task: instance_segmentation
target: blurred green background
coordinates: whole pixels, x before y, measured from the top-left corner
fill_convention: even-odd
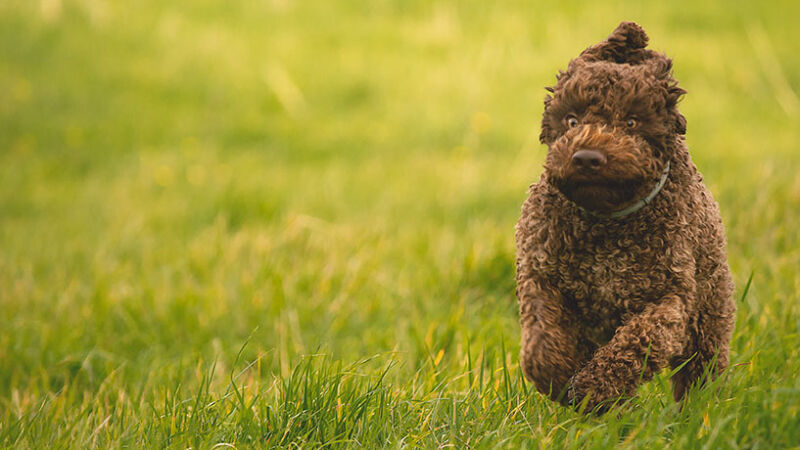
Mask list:
[[[127,395],[186,379],[187,370],[214,360],[227,371],[245,342],[244,358],[260,358],[258,378],[287,373],[300,355],[322,351],[345,363],[373,355],[401,363],[393,373],[399,387],[426,364],[457,378],[468,357],[466,345],[496,353],[516,369],[519,333],[514,295],[514,225],[528,185],[538,179],[546,149],[537,141],[545,86],[584,48],[605,38],[621,20],[637,20],[651,36],[651,46],[675,59],[675,75],[688,93],[680,107],[687,120],[690,151],[720,205],[729,238],[729,256],[740,296],[752,271],[753,285],[741,304],[732,361],[748,365],[731,392],[759,387],[765,411],[797,424],[799,319],[800,211],[800,62],[797,2],[580,2],[199,0],[122,2],[105,0],[4,0],[0,5],[0,394],[6,444],[22,438],[8,424],[35,411],[68,386],[79,398],[96,396],[105,381]],[[45,410],[51,425],[72,416]],[[752,433],[770,435],[759,418]]]

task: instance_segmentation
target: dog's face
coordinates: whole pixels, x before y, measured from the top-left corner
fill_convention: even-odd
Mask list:
[[[557,84],[549,89],[553,94],[545,99],[541,139],[549,148],[545,166],[548,181],[556,187],[570,200],[587,209],[600,212],[610,212],[622,209],[645,197],[658,181],[674,148],[676,136],[685,132],[685,121],[675,107],[683,92],[671,76],[671,61],[664,56],[645,49],[647,37],[637,25],[624,23],[604,42],[588,49],[570,63],[567,71],[559,75]]]

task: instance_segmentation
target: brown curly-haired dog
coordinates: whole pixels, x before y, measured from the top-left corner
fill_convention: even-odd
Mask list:
[[[645,48],[649,37],[636,23],[622,22],[606,40],[583,51],[557,79],[546,98],[540,140],[549,147],[543,175],[531,188],[516,229],[517,253],[517,287],[522,329],[521,368],[539,391],[562,403],[576,405],[584,400],[590,409],[602,410],[617,399],[633,395],[638,384],[663,368],[685,366],[672,377],[675,400],[679,400],[708,367],[714,376],[727,366],[735,315],[732,281],[726,259],[726,241],[718,209],[690,158],[684,139],[686,122],[675,106],[685,91],[677,86],[668,57]]]

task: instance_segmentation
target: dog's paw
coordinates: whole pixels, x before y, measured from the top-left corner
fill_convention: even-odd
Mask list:
[[[606,412],[617,402],[621,399],[620,394],[608,383],[603,380],[587,379],[579,373],[572,377],[565,396],[566,403],[577,411],[581,412],[590,413],[602,414]]]

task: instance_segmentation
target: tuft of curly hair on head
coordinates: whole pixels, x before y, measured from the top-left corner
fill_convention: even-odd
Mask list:
[[[592,46],[583,51],[579,57],[587,61],[608,61],[616,63],[639,64],[648,59],[655,57],[658,53],[645,49],[649,40],[645,31],[637,24],[633,22],[622,22],[611,34],[607,39],[598,44]]]

